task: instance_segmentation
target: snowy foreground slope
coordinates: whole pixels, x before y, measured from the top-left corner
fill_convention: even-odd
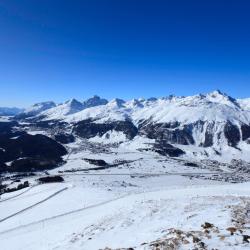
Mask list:
[[[143,249],[147,250],[198,249],[250,249],[250,99],[238,100],[220,92],[216,91],[203,95],[142,99],[127,101],[116,99],[109,101],[96,96],[82,102],[72,99],[62,104],[51,102],[38,103],[13,117],[0,116],[0,250],[54,250]],[[42,184],[44,179],[51,179],[53,183]]]
[[[249,227],[250,220],[249,215],[249,187],[250,183],[224,185],[199,181],[192,182],[184,177],[168,177],[164,179],[156,177],[145,181],[143,190],[138,189],[134,186],[122,189],[114,185],[110,186],[110,182],[117,183],[116,177],[111,179],[103,177],[93,178],[83,181],[81,177],[68,177],[65,184],[49,184],[38,186],[15,198],[4,201],[0,203],[1,218],[5,217],[33,204],[60,190],[65,190],[49,200],[0,223],[0,233],[1,249],[8,249],[12,250],[23,249],[29,250],[38,249],[107,249],[149,249],[249,249],[248,235],[250,234]],[[97,187],[91,185],[86,187],[86,183],[97,183]],[[137,185],[137,180],[131,180],[130,184]],[[145,187],[152,182],[153,188]],[[230,226],[234,232],[231,236]]]

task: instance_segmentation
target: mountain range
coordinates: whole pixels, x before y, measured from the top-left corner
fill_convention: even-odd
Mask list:
[[[250,99],[236,99],[217,90],[210,93],[184,97],[170,96],[161,98],[137,99],[126,101],[119,99],[108,100],[95,96],[82,102],[75,99],[68,100],[60,105],[50,101],[35,104],[27,109],[9,113],[10,117],[6,120],[2,118],[2,134],[8,130],[9,138],[14,138],[16,133],[24,133],[32,140],[32,136],[43,135],[43,140],[54,140],[63,156],[66,152],[59,145],[67,148],[67,144],[86,140],[90,143],[98,143],[103,145],[130,148],[142,151],[150,151],[172,157],[202,157],[227,159],[240,158],[247,159],[250,151]],[[4,155],[6,145],[0,144]],[[17,154],[16,158],[7,160],[18,160],[22,156]],[[55,162],[58,162],[58,154],[57,150]],[[29,139],[26,138],[25,143],[29,143]]]

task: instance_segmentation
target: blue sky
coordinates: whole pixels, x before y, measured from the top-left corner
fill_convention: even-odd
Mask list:
[[[218,88],[235,97],[250,97],[250,17],[250,1],[244,0],[227,1],[221,0],[202,1],[198,0],[150,0],[76,0],[72,1],[54,0],[33,1],[29,0],[0,0],[0,106],[26,106],[37,101],[52,100],[60,102],[73,97],[81,100],[96,94],[110,99],[116,97],[127,99],[137,97],[166,96],[170,94],[185,95],[208,92]]]

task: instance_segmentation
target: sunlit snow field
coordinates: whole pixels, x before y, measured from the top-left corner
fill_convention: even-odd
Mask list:
[[[173,160],[164,161],[158,155],[130,151],[123,152],[123,157],[134,162],[127,166],[106,169],[87,173],[83,171],[72,172],[63,172],[65,183],[36,185],[35,177],[28,179],[34,185],[26,190],[8,194],[2,195],[0,205],[0,235],[1,249],[11,250],[56,249],[104,249],[108,246],[112,249],[122,248],[147,249],[155,249],[152,242],[163,239],[167,242],[168,235],[173,229],[185,232],[195,231],[199,236],[202,242],[208,246],[220,249],[243,249],[248,247],[247,243],[243,243],[241,233],[231,236],[226,229],[235,225],[232,219],[234,208],[239,205],[243,212],[248,209],[249,191],[250,183],[234,184],[185,176],[185,173],[196,173],[197,169],[185,166]],[[91,166],[81,160],[85,157],[91,158],[90,153],[83,151],[71,155],[65,165],[49,172],[53,174],[70,169],[82,170]],[[215,229],[211,231],[209,238],[198,232],[204,229],[200,226],[206,222],[212,223]],[[122,154],[99,154],[92,157],[103,159],[107,162],[111,162]],[[196,244],[190,239],[179,245],[179,249],[189,249]],[[241,228],[247,235],[248,229],[245,224],[245,228]],[[199,172],[208,173],[210,171],[200,169]],[[174,173],[177,175],[167,175],[163,173]],[[246,216],[244,224],[248,222],[248,217]],[[160,175],[149,175],[157,173]]]

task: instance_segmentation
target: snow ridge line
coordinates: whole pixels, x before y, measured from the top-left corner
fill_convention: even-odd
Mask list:
[[[48,218],[37,221],[24,225],[19,226],[5,231],[0,232],[0,235],[4,235],[4,234],[8,233],[24,228],[38,224],[39,224],[55,219],[69,215],[86,210],[94,208],[111,203],[112,202],[119,200],[131,195],[132,194],[128,194],[121,196],[114,199],[113,199],[96,204],[86,207],[71,211]],[[137,193],[132,193],[135,194],[139,194],[144,192],[139,192]],[[27,210],[26,208],[25,210]]]
[[[2,219],[0,219],[0,223],[6,221],[6,220],[11,218],[24,212],[31,209],[36,206],[48,200],[62,192],[68,189],[68,187],[66,187],[56,192],[42,200],[36,203],[21,210],[4,218]]]

